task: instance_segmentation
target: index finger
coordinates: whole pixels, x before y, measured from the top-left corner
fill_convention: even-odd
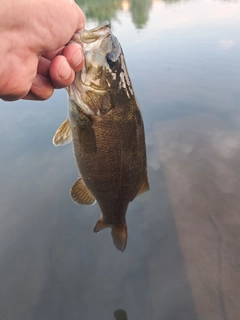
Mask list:
[[[65,46],[62,47],[54,51],[45,53],[41,56],[47,59],[52,61],[57,55],[61,55]]]

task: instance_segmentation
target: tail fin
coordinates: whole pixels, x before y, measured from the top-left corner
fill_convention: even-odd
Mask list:
[[[120,251],[122,252],[125,250],[127,242],[127,227],[126,220],[123,225],[117,226],[112,226],[112,231],[111,233],[115,247]]]
[[[106,223],[100,218],[95,226],[94,231],[94,232],[98,232],[106,228],[111,228],[111,233],[115,247],[120,251],[122,252],[125,250],[127,242],[127,225],[125,220],[122,225],[118,226],[112,225]]]

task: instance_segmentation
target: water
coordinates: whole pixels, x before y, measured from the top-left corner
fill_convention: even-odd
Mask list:
[[[127,219],[129,235],[127,249],[122,255],[113,245],[109,229],[95,235],[92,230],[100,214],[98,206],[85,207],[74,204],[69,195],[69,189],[76,180],[77,172],[70,145],[55,149],[50,142],[58,125],[66,118],[66,94],[64,90],[57,91],[52,98],[45,102],[20,101],[12,103],[0,102],[0,145],[1,149],[0,216],[0,320],[53,320],[99,319],[138,320],[240,320],[239,298],[240,294],[240,117],[240,1],[207,0],[163,1],[133,0],[129,2],[125,0],[87,1],[78,1],[87,14],[87,28],[95,26],[104,19],[111,20],[113,30],[123,46],[129,70],[145,123],[148,160],[148,172],[151,190],[135,199],[128,209]]]

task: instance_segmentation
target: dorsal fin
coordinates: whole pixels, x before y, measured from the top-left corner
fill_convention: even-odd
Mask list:
[[[81,178],[80,177],[72,187],[70,193],[73,200],[75,202],[79,204],[90,205],[94,204],[96,200],[92,194],[86,186]]]
[[[72,140],[72,133],[69,121],[69,119],[66,119],[60,126],[57,130],[52,140],[53,144],[56,146],[61,146],[70,143]]]

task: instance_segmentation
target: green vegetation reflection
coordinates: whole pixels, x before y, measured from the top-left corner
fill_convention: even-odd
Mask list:
[[[116,19],[116,15],[117,11],[121,9],[121,6],[122,0],[78,0],[76,1],[81,8],[84,12],[86,16],[86,18],[91,20],[96,21],[99,23],[103,22],[105,20],[109,20],[107,21],[111,22],[111,20]]]
[[[96,21],[97,24],[101,23],[102,21],[107,20],[111,22],[113,20],[117,20],[117,11],[129,11],[132,16],[132,20],[136,27],[137,28],[143,28],[146,24],[148,20],[150,7],[151,9],[152,0],[100,0],[102,1],[96,0],[75,0],[84,12],[88,20]]]
[[[151,7],[152,1],[150,0],[131,0],[130,10],[132,15],[132,20],[135,26],[139,29],[143,28],[146,24],[148,20],[149,16],[149,11]]]
[[[120,11],[131,12],[132,20],[136,28],[141,29],[145,26],[148,21],[149,17],[149,12],[152,6],[153,0],[75,0],[84,12],[88,20],[96,22],[96,25],[99,24],[105,20],[107,20],[110,22],[117,19],[117,13]],[[162,0],[166,5],[170,5],[174,4],[178,2],[184,2],[189,0]]]

